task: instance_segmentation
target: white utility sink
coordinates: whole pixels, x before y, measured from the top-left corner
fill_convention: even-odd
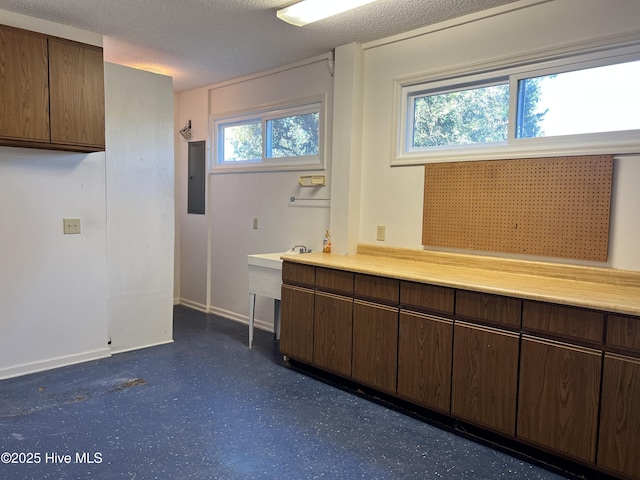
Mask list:
[[[281,280],[282,261],[280,258],[284,253],[278,253],[256,254],[248,255],[249,285],[249,347],[252,349],[255,311],[255,296],[259,295],[274,299],[274,330],[277,338],[279,338],[280,318]]]
[[[266,254],[256,254],[248,255],[248,263],[251,267],[251,265],[268,268],[280,270],[282,269],[282,262],[281,257],[284,253],[268,253]],[[285,253],[291,253],[290,251]]]

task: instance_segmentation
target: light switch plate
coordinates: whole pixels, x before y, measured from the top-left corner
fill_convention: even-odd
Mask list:
[[[81,234],[81,222],[80,218],[64,218],[63,221],[64,230],[64,234]]]

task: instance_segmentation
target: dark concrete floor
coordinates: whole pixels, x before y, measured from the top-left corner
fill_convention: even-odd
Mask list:
[[[254,350],[247,349],[247,326],[182,307],[175,307],[174,343],[41,373],[0,381],[0,454],[7,451],[17,463],[0,463],[0,479],[357,479],[550,479],[563,478],[538,466],[430,424],[286,367],[271,334],[257,330]]]

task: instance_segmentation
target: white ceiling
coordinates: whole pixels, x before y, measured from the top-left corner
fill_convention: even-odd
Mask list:
[[[174,90],[178,92],[281,66],[328,52],[334,47],[353,42],[364,43],[516,1],[512,0],[379,0],[346,13],[302,27],[290,25],[276,18],[276,9],[296,2],[285,0],[0,0],[0,9],[68,25],[104,35],[104,55],[106,61],[164,73],[174,77]]]

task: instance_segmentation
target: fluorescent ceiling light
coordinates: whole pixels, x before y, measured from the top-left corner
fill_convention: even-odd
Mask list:
[[[297,26],[301,26],[338,14],[375,1],[376,0],[302,0],[302,1],[277,11],[277,17],[284,21]]]

